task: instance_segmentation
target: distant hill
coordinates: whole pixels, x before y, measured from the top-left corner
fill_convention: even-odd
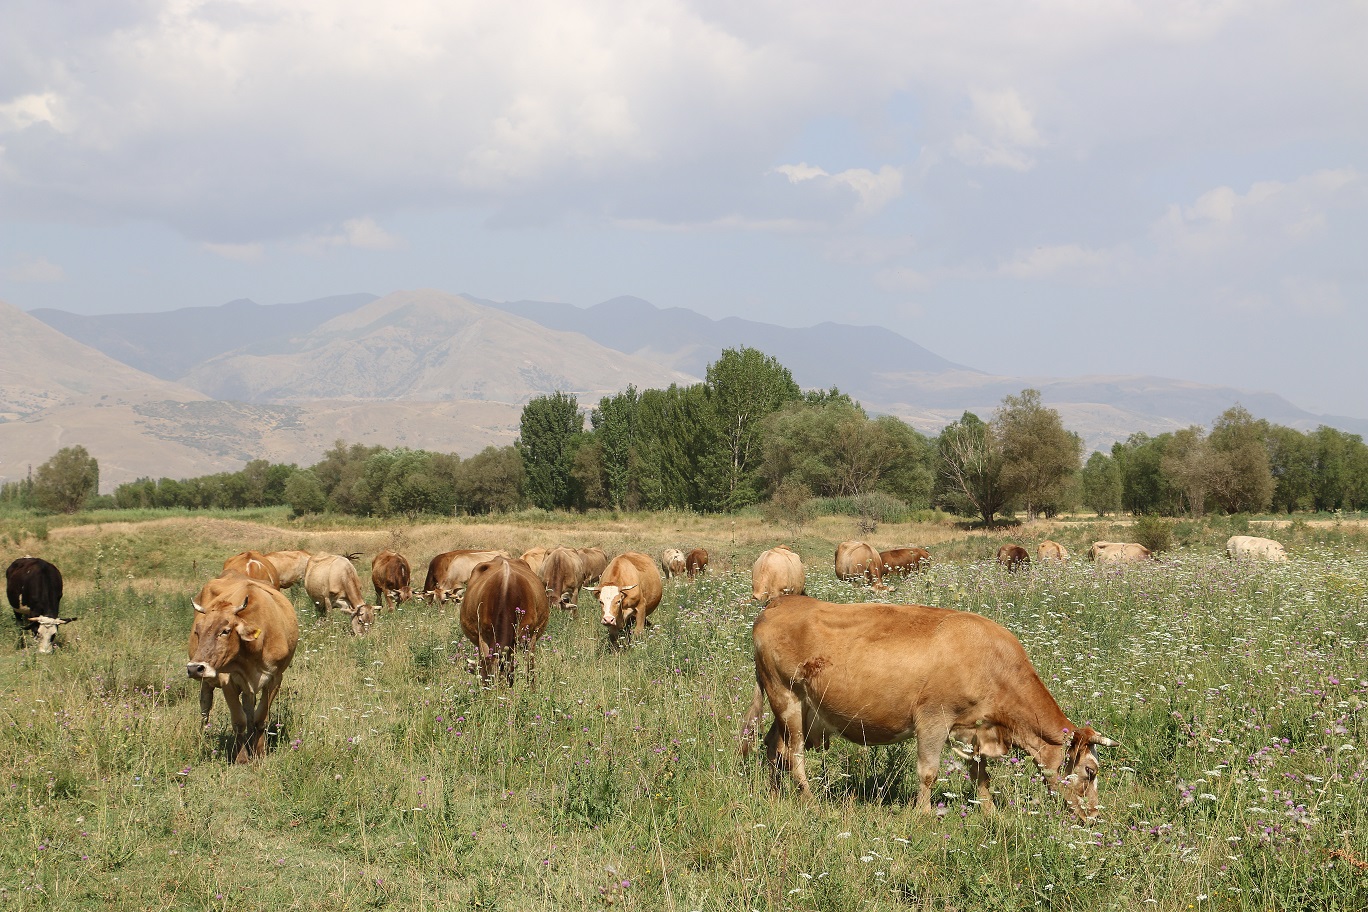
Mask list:
[[[166,380],[178,380],[204,361],[228,351],[267,340],[286,339],[313,330],[323,322],[375,300],[376,295],[361,293],[328,297],[294,304],[261,305],[244,298],[216,307],[195,307],[152,313],[84,315],[40,307],[30,314],[71,338],[99,350],[125,364]]]
[[[573,333],[550,330],[531,321],[444,292],[425,290],[393,293],[335,317],[302,334],[250,345],[203,361],[182,378],[184,383],[213,397],[254,402],[295,402],[322,399],[389,400],[483,400],[516,403],[559,390],[578,394],[588,405],[631,384],[656,387],[695,379],[644,358],[623,355]]]

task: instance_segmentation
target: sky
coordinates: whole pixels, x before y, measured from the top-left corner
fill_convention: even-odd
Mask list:
[[[158,311],[248,298],[264,304],[429,287],[496,300],[549,299],[587,306],[623,294],[706,313],[802,327],[828,320],[889,327],[949,359],[998,374],[1047,377],[1143,373],[1280,393],[1312,411],[1368,418],[1368,62],[1368,3],[1174,0],[944,3],[874,0],[469,0],[314,0],[0,0],[0,298],[25,310],[48,306],[81,313]]]

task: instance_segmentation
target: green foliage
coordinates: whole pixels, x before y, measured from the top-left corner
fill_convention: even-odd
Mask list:
[[[936,483],[937,501],[957,513],[980,516],[986,524],[991,524],[995,515],[1007,504],[1009,493],[1002,480],[1003,457],[1000,444],[992,427],[970,412],[965,412],[960,420],[949,425],[942,431],[937,440],[938,468]]]
[[[1156,554],[1173,549],[1173,526],[1170,521],[1155,515],[1146,515],[1138,518],[1132,526],[1132,533],[1134,540]]]
[[[34,504],[41,509],[63,513],[73,513],[82,508],[98,490],[99,474],[99,464],[82,445],[62,449],[37,468],[33,478],[32,495]]]
[[[1000,483],[1010,498],[1026,510],[1028,521],[1038,512],[1053,511],[1061,501],[1068,484],[1079,467],[1083,444],[1077,434],[1067,431],[1058,412],[1044,406],[1039,390],[1025,389],[1019,396],[1006,396],[993,419],[993,431],[1001,449],[1001,466]]]
[[[573,504],[572,479],[573,457],[579,438],[584,434],[583,421],[575,396],[557,391],[554,395],[534,397],[523,407],[519,436],[516,446],[524,464],[526,494],[532,504],[543,509],[570,508]]]
[[[1121,508],[1123,490],[1121,475],[1116,460],[1104,453],[1094,452],[1089,458],[1080,474],[1080,496],[1083,504],[1096,512],[1099,517]]]
[[[522,459],[515,446],[495,447],[490,445],[478,454],[464,461],[455,483],[455,496],[464,511],[473,514],[513,511],[525,502],[523,493],[526,480]]]
[[[726,508],[734,509],[755,501],[758,496],[758,464],[761,458],[761,430],[764,419],[787,403],[801,399],[802,395],[790,372],[775,359],[753,348],[743,346],[738,349],[726,349],[707,370],[706,383],[715,436],[720,440],[724,459],[724,487],[721,504]]]
[[[284,500],[290,507],[294,516],[323,512],[327,504],[327,496],[315,472],[310,469],[294,473],[284,487]]]

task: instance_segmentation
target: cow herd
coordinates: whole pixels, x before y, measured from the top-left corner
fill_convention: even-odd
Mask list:
[[[966,759],[984,809],[992,809],[986,760],[1018,747],[1037,761],[1051,790],[1060,793],[1071,810],[1085,821],[1097,814],[1097,748],[1116,744],[1089,727],[1070,723],[1041,681],[1016,637],[996,623],[973,613],[914,605],[828,603],[805,596],[805,570],[797,552],[781,544],[760,554],[752,568],[752,598],[762,606],[753,630],[757,687],[742,726],[742,753],[748,753],[767,701],[774,717],[763,743],[775,784],[786,769],[804,794],[810,791],[804,764],[804,749],[826,746],[833,734],[868,746],[917,738],[918,808],[930,810],[930,793],[947,739]],[[286,590],[301,582],[320,619],[335,609],[349,616],[353,635],[368,633],[380,611],[419,597],[429,604],[458,603],[460,627],[479,652],[471,667],[487,686],[499,678],[512,687],[517,651],[523,653],[528,679],[535,687],[535,649],[553,606],[576,615],[582,589],[598,600],[609,643],[620,648],[645,631],[648,617],[662,603],[663,581],[679,575],[692,580],[709,570],[706,550],[667,549],[656,558],[631,550],[610,558],[602,548],[533,548],[516,558],[504,551],[468,549],[440,553],[430,561],[422,590],[414,590],[409,560],[394,550],[380,550],[371,563],[375,605],[366,603],[353,561],[361,555],[301,551],[241,552],[224,561],[223,572],[192,598],[193,622],[187,646],[187,676],[200,682],[200,719],[207,731],[215,690],[222,690],[231,715],[234,761],[247,762],[263,755],[270,709],[299,642],[299,619]],[[62,574],[41,558],[22,557],[7,568],[7,596],[20,626],[34,635],[41,653],[51,653],[59,626],[77,619],[60,617]],[[925,548],[906,547],[880,551],[861,541],[845,541],[835,549],[836,577],[881,588],[885,579],[919,571],[932,557]],[[1268,539],[1234,535],[1226,545],[1230,559],[1287,560],[1283,545]],[[1151,560],[1152,552],[1137,543],[1096,542],[1089,548],[1088,559],[1104,564]],[[1004,544],[996,560],[1010,572],[1030,567],[1031,555],[1022,545]],[[1036,549],[1037,562],[1066,562],[1069,553],[1057,542],[1044,541]]]

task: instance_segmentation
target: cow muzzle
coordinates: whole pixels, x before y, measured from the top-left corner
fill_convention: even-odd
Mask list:
[[[216,677],[216,671],[213,666],[202,662],[191,662],[187,664],[187,673],[190,678],[203,680]]]

